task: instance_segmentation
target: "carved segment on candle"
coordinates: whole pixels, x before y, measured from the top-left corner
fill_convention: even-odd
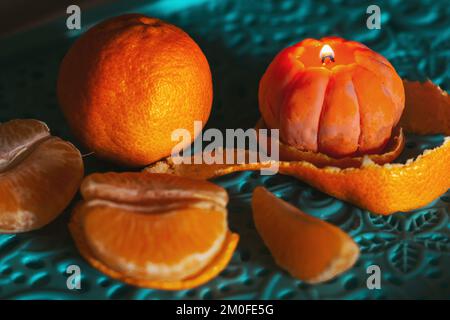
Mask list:
[[[330,72],[324,69],[316,69],[300,73],[292,82],[287,89],[287,93],[280,112],[280,116],[284,122],[280,129],[282,140],[289,144],[301,149],[317,151],[317,138],[319,127],[319,122],[326,90],[330,76]]]
[[[396,109],[392,108],[393,102],[388,95],[379,84],[379,80],[376,74],[362,67],[356,66],[353,75],[353,83],[358,96],[359,107],[361,119],[361,135],[360,139],[359,152],[363,154],[370,153],[379,153],[385,146],[391,136],[392,129],[395,124],[397,116]]]
[[[400,93],[404,93],[404,88],[402,80],[396,72],[391,64],[382,56],[378,59],[374,59],[371,55],[369,50],[357,50],[355,53],[355,59],[359,66],[363,67],[377,75],[381,82],[382,87],[387,93],[391,99],[395,107],[393,108],[396,113],[394,124],[395,127],[400,119],[405,101],[405,95]]]
[[[301,56],[304,50],[304,48],[291,47],[286,50],[278,54],[266,71],[267,75],[261,82],[259,88],[259,100],[261,104],[265,104],[265,108],[261,108],[264,118],[270,123],[270,127],[280,127],[280,113],[277,111],[278,107],[278,101],[284,100],[285,94],[285,88],[290,84],[297,73],[304,69],[304,65],[297,57]],[[273,83],[274,85],[268,84]]]
[[[330,80],[329,88],[324,103],[320,124],[320,128],[318,136],[319,148],[322,152],[337,157],[341,157],[353,154],[358,150],[358,142],[360,133],[359,112],[359,107],[354,87],[347,66],[339,69],[333,70],[332,78]]]

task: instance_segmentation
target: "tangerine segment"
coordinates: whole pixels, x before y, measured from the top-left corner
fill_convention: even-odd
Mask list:
[[[100,199],[131,203],[142,203],[168,202],[191,201],[191,202],[203,200],[213,202],[220,206],[225,207],[228,201],[228,196],[226,191],[222,188],[210,182],[186,179],[181,179],[177,177],[165,174],[144,174],[137,172],[130,172],[122,173],[111,172],[102,174],[95,173],[90,175],[84,179],[80,189],[85,200],[96,199]]]
[[[401,128],[395,128],[393,134],[382,153],[363,156],[346,157],[336,158],[331,157],[326,154],[318,152],[314,152],[306,150],[302,150],[286,144],[279,140],[279,159],[285,161],[307,161],[319,167],[331,166],[341,168],[355,167],[356,168],[360,167],[366,157],[378,164],[383,164],[392,162],[399,156],[404,148],[405,142],[405,137]],[[263,119],[260,119],[255,127],[257,129],[267,129]],[[270,150],[271,139],[267,139],[267,150]]]
[[[102,212],[101,207],[86,209],[84,204],[80,204],[74,211],[69,227],[78,249],[85,259],[94,267],[109,276],[132,285],[163,290],[181,290],[196,287],[210,280],[219,274],[226,266],[230,260],[238,242],[239,236],[227,230],[223,238],[223,228],[215,227],[213,232],[208,229],[212,226],[205,224],[202,219],[223,221],[220,212],[210,212],[190,210],[179,212],[173,212],[158,214],[137,213],[110,208]],[[220,230],[221,246],[217,251],[215,256],[209,255],[210,260],[206,263],[206,258],[194,253],[194,248],[205,247],[204,237]],[[182,265],[174,263],[175,258],[172,254],[185,259],[193,261],[197,258],[202,263],[195,267],[189,263]],[[104,217],[112,217],[112,222],[107,224],[114,229],[107,230],[104,226]],[[134,264],[128,264],[121,259],[131,258]],[[189,229],[183,230],[183,225],[195,228],[191,234]],[[158,272],[162,272],[166,279],[158,278]],[[191,275],[178,279],[172,279],[188,273]],[[167,258],[173,264],[160,263]],[[158,227],[157,220],[159,216],[163,225]],[[183,248],[186,244],[183,240],[188,240],[190,246]],[[158,232],[157,236],[153,237],[154,230]],[[145,258],[149,259],[150,264],[146,263]],[[223,222],[219,222],[218,226],[223,226]],[[210,242],[219,242],[211,238]],[[182,269],[189,265],[189,270]],[[106,246],[102,251],[102,243]],[[211,247],[206,250],[211,253]],[[112,248],[114,252],[108,252]],[[97,254],[100,250],[101,256]]]
[[[92,201],[84,204],[81,209],[83,230],[86,240],[95,256],[102,260],[108,266],[124,274],[134,277],[152,280],[180,280],[198,272],[214,258],[222,247],[228,229],[225,211],[220,211],[192,208],[181,209],[159,213],[149,213],[132,207],[128,208],[118,207],[112,204],[100,203],[96,204]]]
[[[49,223],[63,211],[75,195],[80,184],[83,174],[83,164],[80,152],[71,144],[56,137],[50,136],[47,126],[43,123],[36,120],[13,120],[0,125],[0,131],[2,144],[0,152],[1,161],[0,174],[0,233],[12,233],[23,232],[37,229]]]
[[[293,276],[309,283],[317,283],[327,281],[351,268],[359,256],[359,249],[351,237],[340,229],[326,222],[304,213],[295,207],[278,198],[261,186],[254,189],[252,201],[253,216],[256,228],[278,265],[289,272]]]
[[[450,135],[450,98],[448,94],[430,81],[423,83],[404,80],[404,84],[407,106],[401,118],[400,125],[407,131],[419,134],[441,134]]]

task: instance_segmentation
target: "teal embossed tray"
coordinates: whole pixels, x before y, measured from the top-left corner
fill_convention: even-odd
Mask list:
[[[67,223],[73,204],[54,222],[39,231],[15,235],[0,235],[0,298],[9,299],[266,299],[341,299],[450,298],[450,191],[422,209],[407,213],[399,213],[386,217],[375,215],[322,193],[295,179],[284,176],[260,176],[258,172],[242,172],[214,180],[228,189],[231,199],[229,206],[230,227],[242,238],[229,266],[215,279],[197,289],[169,292],[137,288],[112,279],[91,268],[79,255],[68,232]],[[382,30],[366,29],[366,9],[373,1],[299,1],[251,0],[247,1],[181,0],[142,1],[132,0],[118,2],[82,12],[83,31],[104,18],[128,12],[138,12],[164,19],[185,29],[201,46],[210,62],[214,81],[214,107],[208,127],[227,128],[252,127],[258,118],[257,97],[258,82],[267,65],[279,50],[306,37],[337,35],[362,42],[387,57],[403,77],[420,80],[428,78],[446,90],[450,88],[450,8],[447,1],[428,0],[392,1],[378,2],[382,11]],[[362,256],[352,269],[334,280],[318,285],[309,285],[294,279],[277,267],[254,228],[249,205],[252,189],[262,184],[276,194],[309,213],[338,225],[352,235],[361,248]],[[81,32],[65,30],[65,19],[61,18],[36,29],[0,40],[0,122],[15,118],[36,118],[45,121],[56,135],[73,140],[57,105],[55,87],[58,65],[70,45]],[[443,136],[420,137],[408,135],[408,143],[401,160],[442,142]],[[366,267],[373,264],[380,265],[382,273],[381,290],[368,290]],[[68,290],[66,268],[72,264],[80,265],[82,273],[81,290]],[[87,173],[98,171],[125,170],[88,156],[85,160]]]

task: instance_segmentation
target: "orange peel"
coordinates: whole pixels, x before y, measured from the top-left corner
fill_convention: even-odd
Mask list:
[[[403,164],[391,163],[380,165],[373,162],[369,157],[365,157],[360,167],[342,169],[335,167],[328,167],[320,168],[307,161],[278,161],[278,173],[296,177],[321,191],[375,213],[384,215],[413,210],[426,205],[446,192],[450,187],[450,138],[446,137],[442,145],[434,149],[426,150],[420,155],[414,159],[410,159]],[[438,87],[429,82],[422,84],[415,82],[404,81],[406,96],[406,110],[401,122],[408,131],[421,134],[426,133],[441,133],[450,137],[450,103],[448,95]],[[208,179],[238,171],[257,170],[270,167],[271,163],[267,162],[260,162],[241,164],[175,164],[171,157],[143,169],[149,172],[164,172],[199,179]],[[426,120],[425,113],[437,121]]]
[[[416,81],[412,81],[404,80],[404,84],[406,101],[406,107],[400,121],[400,125],[408,132],[424,135],[431,134],[442,134],[450,136],[450,96],[438,86],[434,84],[429,80],[423,83]]]
[[[293,276],[308,283],[319,283],[329,280],[351,268],[359,257],[359,248],[349,235],[334,225],[309,215],[277,197],[262,187],[256,187],[253,193],[252,203],[253,216],[256,228],[278,265],[289,272]]]

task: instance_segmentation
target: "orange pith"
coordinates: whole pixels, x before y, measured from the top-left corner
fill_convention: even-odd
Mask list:
[[[202,51],[191,37],[182,30],[166,22],[139,14],[127,14],[106,20],[90,29],[79,38],[70,49],[61,64],[57,86],[58,100],[69,125],[76,136],[88,149],[94,151],[96,156],[130,166],[139,166],[148,164],[169,155],[178,141],[172,141],[171,135],[174,130],[184,128],[191,134],[191,142],[195,138],[194,129],[194,121],[207,122],[211,110],[212,100],[212,80],[208,62]]]
[[[51,135],[47,126],[40,121],[29,119],[19,119],[0,124],[0,233],[11,233],[24,232],[40,228],[55,219],[67,206],[76,193],[81,181],[84,169],[80,152],[71,144]]]
[[[432,150],[427,150],[415,159],[410,159],[404,164],[390,164],[378,165],[366,157],[360,167],[342,169],[334,167],[328,167],[320,168],[307,161],[278,161],[279,173],[294,176],[306,182],[320,190],[335,197],[352,203],[360,207],[379,214],[389,214],[399,211],[408,211],[424,206],[444,193],[450,188],[450,138],[447,137],[442,145]],[[429,83],[421,85],[406,81],[404,83],[406,95],[405,115],[401,122],[410,131],[419,133],[442,133],[450,136],[449,115],[450,102],[447,94],[442,92],[439,88]],[[167,172],[177,175],[201,179],[207,179],[231,173],[236,171],[255,170],[269,167],[268,163],[260,162],[247,164],[219,165],[195,165],[183,164],[177,165],[169,158],[147,168],[147,172]],[[421,122],[425,111],[430,119],[439,116],[445,118],[436,118],[436,122],[426,120]],[[432,128],[435,122],[436,128]]]
[[[309,283],[317,283],[326,281],[347,270],[355,263],[359,255],[359,249],[350,236],[338,228],[317,218],[310,216],[275,196],[262,187],[257,187],[253,193],[252,204],[253,216],[256,228],[278,265],[285,269],[293,276]]]
[[[217,275],[227,265],[239,238],[228,230],[226,204],[228,199],[225,190],[206,181],[197,181],[161,174],[131,173],[108,173],[88,176],[84,181],[81,188],[84,199],[74,210],[70,226],[73,237],[81,253],[92,265],[108,275],[134,285],[159,289],[176,290],[199,285]]]
[[[224,189],[211,183],[187,179],[181,179],[168,175],[158,175],[138,174],[132,173],[122,174],[111,172],[102,174],[96,173],[92,174],[82,182],[80,190],[84,200],[101,199],[124,203],[129,203],[144,204],[149,203],[153,205],[159,202],[185,202],[191,200],[202,201],[209,201],[221,206],[225,207],[228,201],[228,195]]]

